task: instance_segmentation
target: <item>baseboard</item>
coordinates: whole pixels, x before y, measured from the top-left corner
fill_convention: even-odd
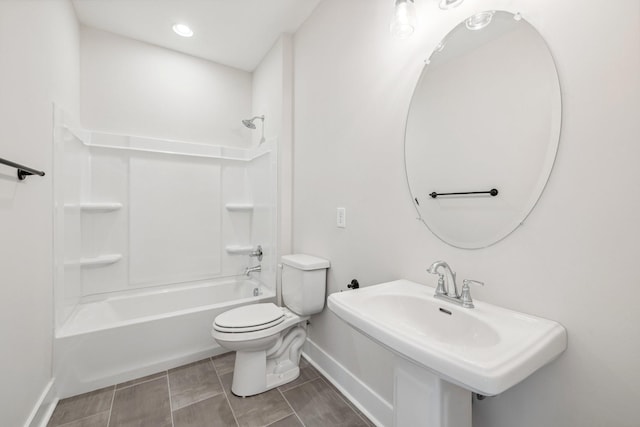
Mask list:
[[[47,424],[53,412],[58,401],[55,390],[55,378],[52,378],[47,384],[33,408],[30,415],[24,425],[24,427],[46,427]]]
[[[374,391],[353,374],[340,363],[311,340],[307,339],[303,348],[303,353],[306,359],[317,369],[361,411],[373,422],[378,426],[383,427],[393,425],[393,406]]]

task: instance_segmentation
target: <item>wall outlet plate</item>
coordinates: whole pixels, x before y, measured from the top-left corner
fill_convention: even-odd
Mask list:
[[[337,227],[342,228],[346,228],[346,209],[342,207],[338,207],[336,213],[336,223]]]

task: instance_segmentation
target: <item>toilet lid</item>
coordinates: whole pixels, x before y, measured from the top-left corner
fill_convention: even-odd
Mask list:
[[[239,307],[225,312],[216,317],[214,323],[214,328],[227,332],[248,332],[260,329],[264,329],[281,323],[285,317],[283,309],[272,303],[262,303],[260,304],[255,304]]]

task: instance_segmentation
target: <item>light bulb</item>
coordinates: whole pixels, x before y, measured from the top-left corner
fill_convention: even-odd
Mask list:
[[[410,37],[415,30],[416,22],[416,14],[414,2],[413,0],[396,0],[395,3],[394,15],[390,26],[390,30],[393,35],[398,38],[403,39]]]
[[[464,0],[441,0],[439,7],[444,10],[454,8],[461,4]]]
[[[179,35],[183,37],[192,37],[194,33],[193,32],[188,26],[184,24],[177,23],[172,26],[174,32]]]
[[[489,25],[492,20],[495,11],[488,11],[482,12],[476,14],[472,16],[466,20],[466,28],[473,31],[480,30],[484,28]]]

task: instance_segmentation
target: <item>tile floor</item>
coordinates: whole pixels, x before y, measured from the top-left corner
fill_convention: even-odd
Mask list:
[[[324,427],[335,426],[372,427],[372,423],[362,414],[305,360],[301,359],[301,375],[295,381],[256,396],[242,399],[235,396],[230,392],[235,352],[222,355],[117,385],[61,400],[58,404],[47,427],[194,427],[217,426],[258,427]]]

